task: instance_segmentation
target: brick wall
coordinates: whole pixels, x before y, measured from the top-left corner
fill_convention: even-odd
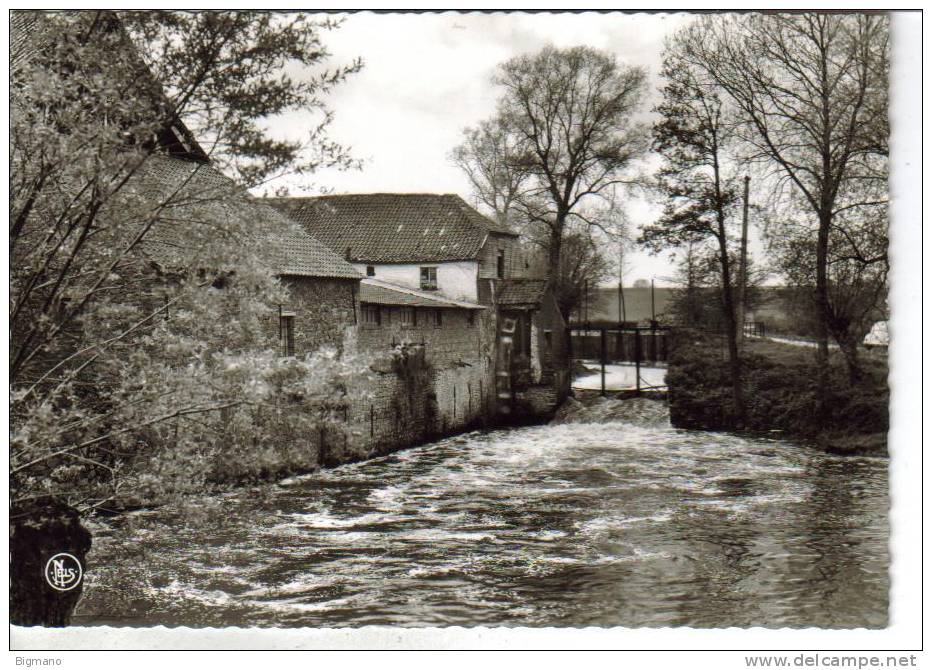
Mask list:
[[[294,277],[287,277],[282,280],[290,292],[290,300],[282,306],[283,311],[294,312],[295,355],[300,356],[313,352],[326,345],[333,346],[343,351],[348,328],[356,324],[356,315],[355,297],[358,292],[358,280]],[[278,316],[273,314],[272,337],[278,338]]]
[[[351,402],[348,419],[353,439],[347,460],[369,457],[457,432],[469,426],[482,423],[491,416],[490,368],[487,362],[477,361],[470,366],[437,368],[429,364],[412,378],[398,373],[387,367],[377,372],[373,381],[351,393]]]
[[[381,325],[360,324],[357,334],[357,345],[360,351],[379,352],[388,350],[398,343],[409,342],[425,345],[431,362],[435,365],[443,367],[461,360],[477,357],[483,343],[483,318],[487,310],[442,309],[441,325],[437,327],[433,309],[416,308],[416,326],[401,324],[401,308],[384,306],[379,307],[382,315]],[[468,321],[471,310],[474,314],[473,325]]]
[[[360,460],[454,433],[489,420],[494,414],[494,310],[441,309],[441,325],[437,325],[434,309],[416,308],[416,326],[402,324],[400,307],[383,306],[382,325],[364,324],[352,281],[291,278],[286,281],[292,298],[282,309],[295,314],[295,354],[302,355],[326,344],[344,350],[373,356],[371,379],[357,381],[347,389],[346,430],[328,429],[307,437],[309,448],[317,448],[322,463],[330,465]],[[392,352],[403,342],[412,344],[406,364],[400,364]]]
[[[488,311],[475,312],[470,326],[469,310],[442,309],[442,325],[437,326],[431,309],[418,308],[417,326],[401,325],[397,311],[383,317],[382,326],[362,324],[355,330],[359,352],[367,352],[378,357],[373,381],[353,392],[349,419],[356,437],[355,454],[374,455],[449,434],[486,421],[493,412],[492,319]],[[389,353],[403,342],[412,344],[409,368],[403,372]]]

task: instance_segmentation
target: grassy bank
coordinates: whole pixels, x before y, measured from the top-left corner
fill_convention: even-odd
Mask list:
[[[667,377],[671,422],[676,427],[707,430],[750,431],[806,441],[833,453],[886,455],[889,421],[886,355],[863,356],[864,379],[854,385],[850,382],[839,353],[833,351],[830,360],[829,389],[825,397],[825,413],[820,416],[817,410],[820,398],[814,348],[760,340],[749,340],[742,357],[745,401],[744,419],[738,419],[731,410],[731,391],[726,349],[721,339],[691,332],[681,332],[670,360]]]

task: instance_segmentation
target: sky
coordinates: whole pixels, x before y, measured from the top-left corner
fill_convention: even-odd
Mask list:
[[[352,148],[353,156],[364,161],[361,171],[322,171],[313,176],[313,187],[340,193],[402,192],[455,193],[472,203],[468,180],[449,160],[449,152],[461,141],[463,129],[493,115],[498,93],[491,80],[497,65],[518,54],[536,51],[549,43],[562,48],[582,44],[613,52],[621,63],[642,66],[649,72],[649,90],[641,114],[647,119],[656,100],[664,37],[691,20],[687,14],[653,14],[593,13],[567,14],[487,13],[377,14],[366,12],[347,15],[342,26],[323,37],[331,54],[330,65],[346,64],[361,56],[365,67],[334,90],[326,100],[335,115],[329,133],[331,138]],[[675,271],[667,253],[656,257],[637,250],[626,255],[625,283],[656,277],[659,286]],[[651,223],[659,214],[659,205],[633,196],[626,202],[627,215],[636,226]],[[300,137],[309,124],[307,117],[295,113],[276,121],[275,131]],[[292,187],[311,187],[311,182],[287,184]]]

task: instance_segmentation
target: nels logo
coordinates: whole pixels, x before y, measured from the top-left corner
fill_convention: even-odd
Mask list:
[[[59,553],[49,559],[45,568],[45,576],[47,581],[52,588],[61,591],[68,591],[73,589],[80,584],[83,572],[80,562],[73,555],[66,553]]]

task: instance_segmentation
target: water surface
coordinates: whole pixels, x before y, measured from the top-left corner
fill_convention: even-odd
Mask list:
[[[752,626],[885,627],[888,583],[887,460],[835,457],[786,442],[671,429],[659,401],[635,401],[618,418],[617,405],[592,409],[576,423],[467,434],[364,463],[197,501],[193,511],[168,508],[125,517],[97,529],[76,624],[226,626],[496,625],[533,626]]]

